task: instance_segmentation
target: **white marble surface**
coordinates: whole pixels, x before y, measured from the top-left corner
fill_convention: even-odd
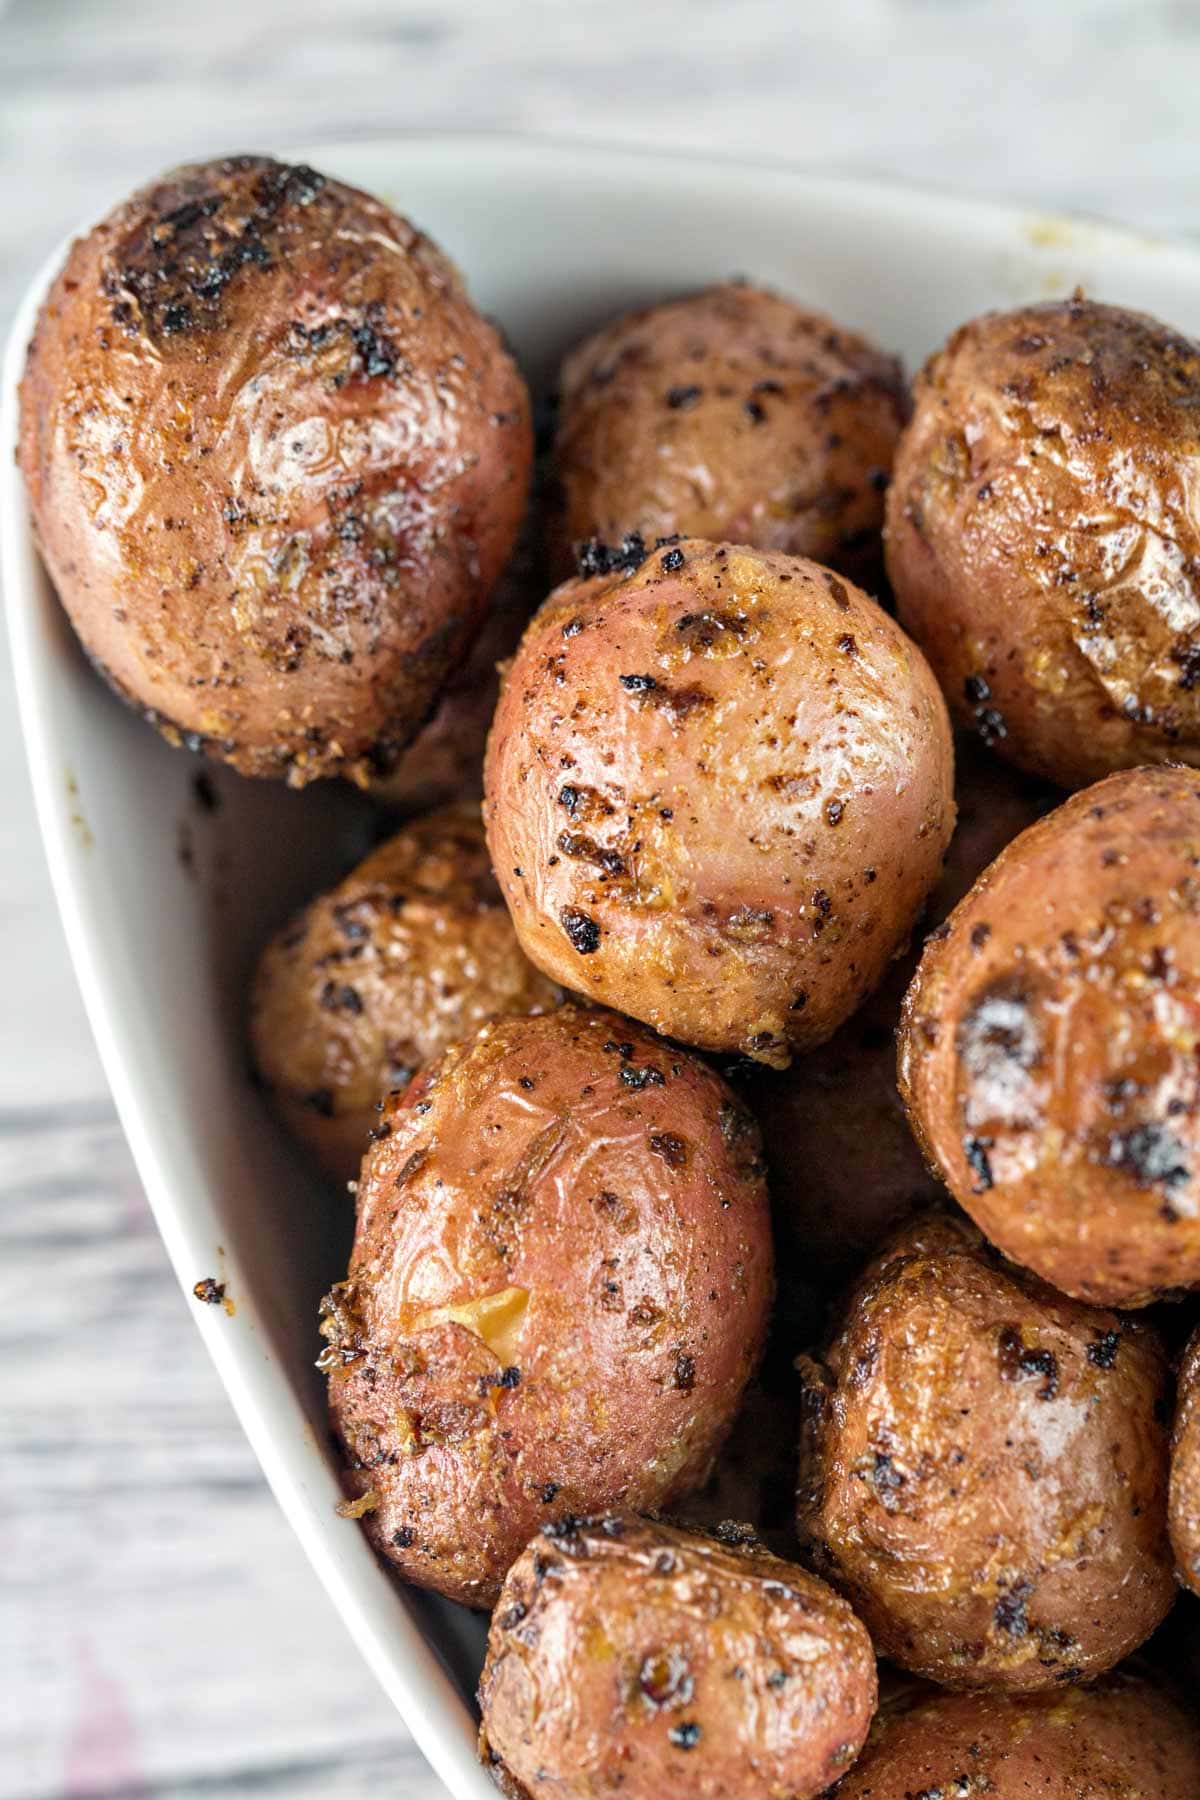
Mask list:
[[[147,173],[184,156],[402,129],[487,127],[763,155],[1120,217],[1155,230],[1188,232],[1200,225],[1200,3],[1196,0],[906,0],[423,0],[409,5],[346,0],[79,0],[0,0],[0,324],[33,266],[61,234]],[[438,1788],[373,1684],[280,1521],[198,1343],[158,1244],[113,1116],[66,959],[35,834],[5,664],[0,669],[0,993],[0,1239],[7,1301],[0,1324],[0,1494],[7,1527],[0,1569],[0,1800],[264,1793],[349,1800],[385,1792],[432,1800]]]

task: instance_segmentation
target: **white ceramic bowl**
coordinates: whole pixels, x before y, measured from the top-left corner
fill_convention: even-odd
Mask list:
[[[267,931],[365,844],[364,803],[348,789],[331,785],[296,794],[210,769],[218,810],[202,806],[193,783],[201,764],[168,746],[113,699],[87,667],[36,558],[14,460],[17,382],[37,306],[61,249],[34,283],[14,323],[0,399],[0,548],[21,711],[43,835],[72,956],[118,1110],[184,1292],[206,1275],[225,1282],[236,1311],[188,1302],[270,1483],[346,1623],[436,1771],[457,1796],[495,1797],[475,1758],[471,1697],[484,1639],[480,1620],[397,1585],[368,1549],[357,1525],[334,1514],[339,1493],[315,1362],[317,1298],[344,1269],[350,1211],[308,1177],[250,1087],[240,1025],[246,974]],[[533,380],[544,379],[569,341],[623,307],[742,272],[869,332],[915,364],[957,324],[979,310],[1083,289],[1200,333],[1200,254],[1124,232],[878,186],[843,183],[776,168],[475,136],[401,139],[312,149],[307,160],[386,199],[431,232],[464,269],[474,296],[501,320]]]

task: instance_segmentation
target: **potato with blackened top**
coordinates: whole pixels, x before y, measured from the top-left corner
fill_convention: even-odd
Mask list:
[[[798,1535],[815,1569],[846,1594],[869,1628],[879,1651],[903,1667],[952,1687],[1025,1691],[1089,1679],[1114,1666],[1148,1637],[1170,1609],[1175,1591],[1166,1527],[1168,1366],[1162,1343],[1147,1325],[1068,1299],[997,1257],[967,1221],[947,1216],[921,1220],[902,1231],[867,1270],[821,1363],[801,1359],[805,1388],[797,1514]]]
[[[1172,1438],[1169,1499],[1170,1536],[1179,1574],[1193,1592],[1200,1593],[1200,1333],[1199,1329],[1189,1340],[1179,1367],[1176,1413]]]
[[[821,1581],[765,1551],[738,1526],[701,1533],[619,1515],[564,1522],[539,1532],[508,1574],[491,1625],[480,1689],[483,1755],[533,1800],[597,1800],[613,1792],[615,1777],[626,1800],[810,1800],[846,1771],[863,1745],[874,1711],[878,1686],[871,1641],[848,1605]]]
[[[1200,774],[1180,768],[1152,768],[1118,773],[1068,801],[1025,832],[993,863],[927,946],[905,1003],[899,1039],[899,1083],[915,1132],[953,1194],[1004,1252],[1076,1298],[1134,1307],[1200,1279]]]
[[[704,1481],[761,1351],[772,1292],[772,1252],[757,1129],[721,1079],[700,1062],[613,1014],[566,1007],[543,1017],[512,1018],[485,1027],[384,1104],[381,1137],[364,1159],[359,1185],[357,1233],[347,1280],[328,1297],[323,1316],[332,1417],[348,1457],[347,1487],[363,1508],[369,1538],[406,1578],[470,1605],[490,1607],[512,1562],[538,1526],[569,1514],[617,1506],[640,1511],[670,1504]]]
[[[826,1044],[795,1060],[787,1072],[765,1070],[750,1077],[742,1090],[762,1128],[777,1228],[788,1251],[780,1265],[793,1264],[818,1286],[845,1281],[891,1224],[943,1190],[927,1169],[911,1131],[897,1087],[895,1037],[904,994],[917,964],[915,954],[896,961],[882,984]],[[1054,791],[1006,765],[966,739],[955,745],[957,822],[940,880],[929,898],[924,923],[938,926],[986,866],[1014,837],[1056,803]]]
[[[488,594],[510,553],[527,497],[532,453],[529,394],[495,329],[475,311],[454,268],[430,240],[380,202],[308,168],[245,155],[174,170],[132,196],[73,246],[37,318],[20,393],[20,455],[37,541],[84,648],[115,689],[173,740],[225,759],[244,774],[283,777],[295,785],[338,772],[362,779],[415,735],[479,623]]]
[[[887,500],[886,561],[900,620],[925,650],[957,714],[1012,761],[1068,787],[1080,786],[1120,767],[1163,761],[1200,762],[1200,530],[1193,494],[1200,475],[1200,346],[1151,318],[1076,297],[977,318],[957,331],[917,379],[913,420],[902,438]]]
[[[485,818],[494,865],[524,949],[552,977],[686,1042],[784,1067],[794,1051],[824,1041],[878,982],[907,936],[938,871],[953,821],[952,744],[942,698],[920,654],[875,602],[827,569],[798,558],[687,539],[610,574],[558,588],[531,623],[508,673],[490,736],[485,771]]]
[[[252,991],[250,1033],[256,1068],[287,1125],[333,1175],[347,1182],[356,1175],[386,1093],[493,1016],[551,1011],[563,996],[522,954],[491,872],[477,805],[462,804],[417,819],[379,846],[337,886],[313,901],[271,940],[260,959]]]
[[[741,283],[727,283],[618,318],[571,351],[561,369],[558,426],[552,458],[552,537],[558,577],[572,573],[576,553],[595,557],[595,543],[613,543],[636,530],[647,540],[679,533],[810,556],[871,584],[880,576],[883,499],[900,430],[908,416],[908,393],[899,362],[853,332],[778,295]]]
[[[1142,1680],[1119,1674],[1093,1687],[1035,1695],[915,1693],[896,1705],[881,1706],[859,1764],[836,1789],[837,1800],[1017,1800],[1193,1800],[1200,1791],[1200,1736],[1195,1721],[1167,1692]]]

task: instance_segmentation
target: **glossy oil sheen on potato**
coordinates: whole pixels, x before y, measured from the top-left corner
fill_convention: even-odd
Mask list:
[[[876,1675],[870,1640],[851,1610],[830,1588],[800,1568],[766,1553],[737,1527],[707,1535],[645,1520],[612,1517],[567,1523],[540,1533],[510,1571],[494,1614],[480,1690],[485,1750],[533,1800],[597,1800],[612,1793],[614,1773],[627,1800],[809,1800],[845,1771],[860,1750],[875,1707]]]
[[[589,538],[613,543],[638,530],[648,542],[671,533],[729,541],[813,557],[872,585],[880,575],[883,498],[899,433],[909,409],[900,363],[826,317],[745,283],[729,283],[618,318],[571,351],[561,370],[559,420],[552,461],[551,531],[559,579],[573,572],[573,548]]]
[[[1120,767],[1167,760],[1200,761],[1200,525],[1195,501],[1200,474],[1200,348],[1150,317],[1075,298],[985,316],[962,327],[916,381],[914,417],[901,442],[887,503],[886,564],[901,621],[925,650],[953,707],[1004,755],[1066,786],[1080,786]]]
[[[837,1788],[838,1800],[993,1800],[1194,1800],[1200,1792],[1200,1738],[1194,1721],[1169,1694],[1142,1681],[1119,1676],[1095,1688],[1032,1696],[928,1694],[880,1711],[860,1762]]]
[[[553,978],[689,1043],[785,1066],[794,1050],[822,1042],[880,980],[936,880],[953,821],[952,744],[942,698],[920,654],[873,601],[832,572],[802,559],[689,540],[651,554],[635,571],[564,584],[535,616],[508,674],[489,740],[484,810],[493,861],[526,954]]]
[[[1175,1592],[1166,1528],[1168,1370],[1162,1343],[1146,1325],[1068,1299],[996,1258],[965,1221],[934,1218],[908,1227],[866,1272],[824,1362],[807,1364],[797,1526],[814,1566],[850,1597],[882,1655],[950,1687],[1030,1690],[1088,1679],[1114,1666],[1147,1638],[1171,1607]]]
[[[1000,1249],[1071,1295],[1108,1304],[1140,1305],[1200,1278],[1200,773],[1153,768],[1120,773],[1075,796],[1020,836],[994,863],[928,944],[906,1001],[900,1036],[900,1083],[914,1128],[953,1194]]]
[[[539,1524],[612,1505],[641,1510],[668,1504],[705,1479],[762,1348],[772,1289],[771,1245],[757,1129],[721,1079],[696,1060],[610,1013],[564,1008],[545,1017],[510,1019],[485,1027],[384,1106],[380,1139],[366,1157],[359,1185],[357,1234],[348,1277],[327,1301],[325,1323],[332,1417],[350,1458],[350,1491],[371,1498],[364,1522],[374,1544],[409,1579],[476,1606],[492,1605],[507,1568]]]
[[[134,195],[73,247],[40,312],[22,384],[20,456],[40,548],[85,649],[118,691],[173,739],[224,757],[244,774],[285,776],[296,785],[331,772],[362,776],[415,734],[473,631],[512,545],[525,502],[532,454],[528,394],[495,329],[474,310],[452,265],[427,238],[377,200],[312,171],[257,157],[236,157],[177,170]]]

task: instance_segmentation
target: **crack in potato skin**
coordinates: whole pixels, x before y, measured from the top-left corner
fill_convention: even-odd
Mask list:
[[[473,1606],[491,1605],[509,1565],[538,1525],[560,1516],[615,1505],[643,1510],[672,1503],[705,1480],[760,1354],[773,1290],[771,1242],[757,1129],[721,1079],[690,1056],[615,1014],[566,1007],[539,1018],[508,1018],[486,1026],[384,1104],[385,1135],[367,1153],[359,1183],[357,1236],[347,1279],[326,1301],[325,1328],[332,1418],[348,1454],[348,1491],[378,1490],[380,1502],[363,1523],[373,1542],[409,1579]]]

